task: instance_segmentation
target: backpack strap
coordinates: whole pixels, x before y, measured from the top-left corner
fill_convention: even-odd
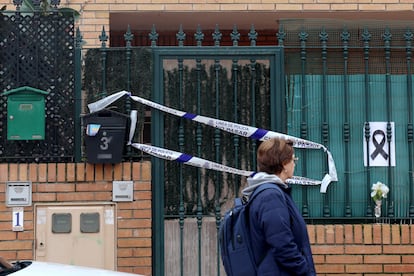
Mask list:
[[[276,183],[272,183],[268,182],[270,183],[265,183],[260,185],[256,188],[254,190],[250,196],[246,204],[249,204],[258,194],[267,189],[280,189],[277,185]]]
[[[249,204],[249,203],[253,201],[253,199],[263,191],[267,189],[280,189],[277,185],[276,183],[272,183],[268,182],[270,183],[265,183],[260,185],[256,188],[255,189],[250,196],[246,204],[246,208]],[[256,263],[256,267],[258,267],[261,263],[265,257],[267,252],[263,252],[262,256],[258,259]],[[247,216],[250,216],[250,210],[246,210],[248,211],[246,212]],[[249,223],[249,218],[247,218],[247,223]],[[283,191],[281,191],[283,195]],[[250,229],[250,224],[249,227]]]

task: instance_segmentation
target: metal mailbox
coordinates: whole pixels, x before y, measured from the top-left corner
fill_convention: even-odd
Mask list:
[[[106,109],[100,111],[88,114],[83,116],[83,124],[85,132],[85,139],[84,137],[86,155],[88,163],[111,163],[113,164],[122,162],[122,155],[124,147],[126,144],[125,138],[126,126],[129,116],[121,113]]]
[[[22,87],[4,92],[3,95],[8,96],[7,101],[7,140],[41,140],[45,139],[45,96],[48,92],[27,86]]]

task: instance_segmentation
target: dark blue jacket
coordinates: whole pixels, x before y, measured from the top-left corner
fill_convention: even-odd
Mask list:
[[[259,263],[258,276],[266,276],[293,275],[297,276],[304,275],[309,276],[316,275],[305,221],[299,211],[290,194],[290,188],[283,187],[279,185],[275,184],[279,189],[267,189],[263,191],[250,203],[249,217],[251,236],[256,262]]]

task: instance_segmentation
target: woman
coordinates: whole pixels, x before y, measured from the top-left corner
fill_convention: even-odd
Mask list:
[[[277,138],[273,138],[262,142],[257,152],[258,173],[248,178],[248,187],[243,190],[243,196],[248,198],[255,188],[264,183],[274,183],[277,188],[262,190],[250,204],[249,218],[251,237],[255,258],[258,268],[257,275],[263,276],[268,275],[274,276],[279,275],[316,275],[305,221],[296,206],[291,196],[291,187],[284,182],[293,176],[296,158],[294,155],[293,142]]]

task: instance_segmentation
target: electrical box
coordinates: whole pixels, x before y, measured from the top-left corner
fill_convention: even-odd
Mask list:
[[[26,86],[4,92],[2,95],[8,96],[7,101],[7,140],[43,140],[45,137],[45,96],[48,92],[30,87]]]
[[[32,204],[32,183],[30,182],[7,182],[6,185],[6,206],[31,206]]]
[[[113,200],[114,202],[121,201],[133,201],[133,181],[113,181]]]

